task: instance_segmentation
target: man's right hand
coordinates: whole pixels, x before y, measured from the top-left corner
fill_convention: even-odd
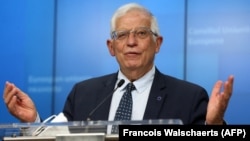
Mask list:
[[[27,94],[22,91],[12,83],[11,83],[7,81],[5,85],[4,91],[3,95],[4,101],[9,111],[13,116],[17,118],[22,122],[34,122],[36,119],[37,115],[37,111],[35,106],[32,100]]]

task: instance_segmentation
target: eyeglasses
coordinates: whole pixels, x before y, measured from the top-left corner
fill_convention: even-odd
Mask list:
[[[159,36],[156,33],[152,32],[149,28],[145,27],[141,27],[137,28],[133,30],[123,30],[113,31],[111,35],[111,38],[115,40],[122,40],[127,39],[130,34],[130,33],[134,33],[135,37],[136,37],[140,39],[144,39],[150,35],[151,34],[155,35],[153,36]]]

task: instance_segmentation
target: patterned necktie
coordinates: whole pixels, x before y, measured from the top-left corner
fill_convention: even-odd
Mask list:
[[[134,87],[133,83],[129,83],[126,87],[126,90],[121,99],[120,102],[119,106],[118,106],[114,120],[116,121],[125,120],[131,120],[132,110],[132,104],[133,104],[131,92],[133,91],[131,90],[135,90],[135,85]],[[113,124],[111,133],[118,133],[118,125],[114,125]]]

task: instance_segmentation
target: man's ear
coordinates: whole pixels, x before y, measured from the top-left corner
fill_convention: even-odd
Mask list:
[[[106,43],[107,43],[107,46],[109,50],[109,52],[111,56],[115,56],[115,53],[113,47],[113,40],[108,39]]]
[[[163,37],[162,36],[158,36],[156,39],[156,53],[158,53],[160,49],[161,45],[163,41]]]

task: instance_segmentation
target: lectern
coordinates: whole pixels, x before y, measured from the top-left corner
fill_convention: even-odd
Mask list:
[[[170,125],[182,125],[182,121],[178,119],[160,119],[158,120],[145,120],[119,121],[82,121],[64,122],[42,123],[23,123],[1,124],[0,127],[0,136],[3,141],[85,141],[83,140],[90,141],[119,141],[119,134],[110,134],[108,129],[113,125]]]

